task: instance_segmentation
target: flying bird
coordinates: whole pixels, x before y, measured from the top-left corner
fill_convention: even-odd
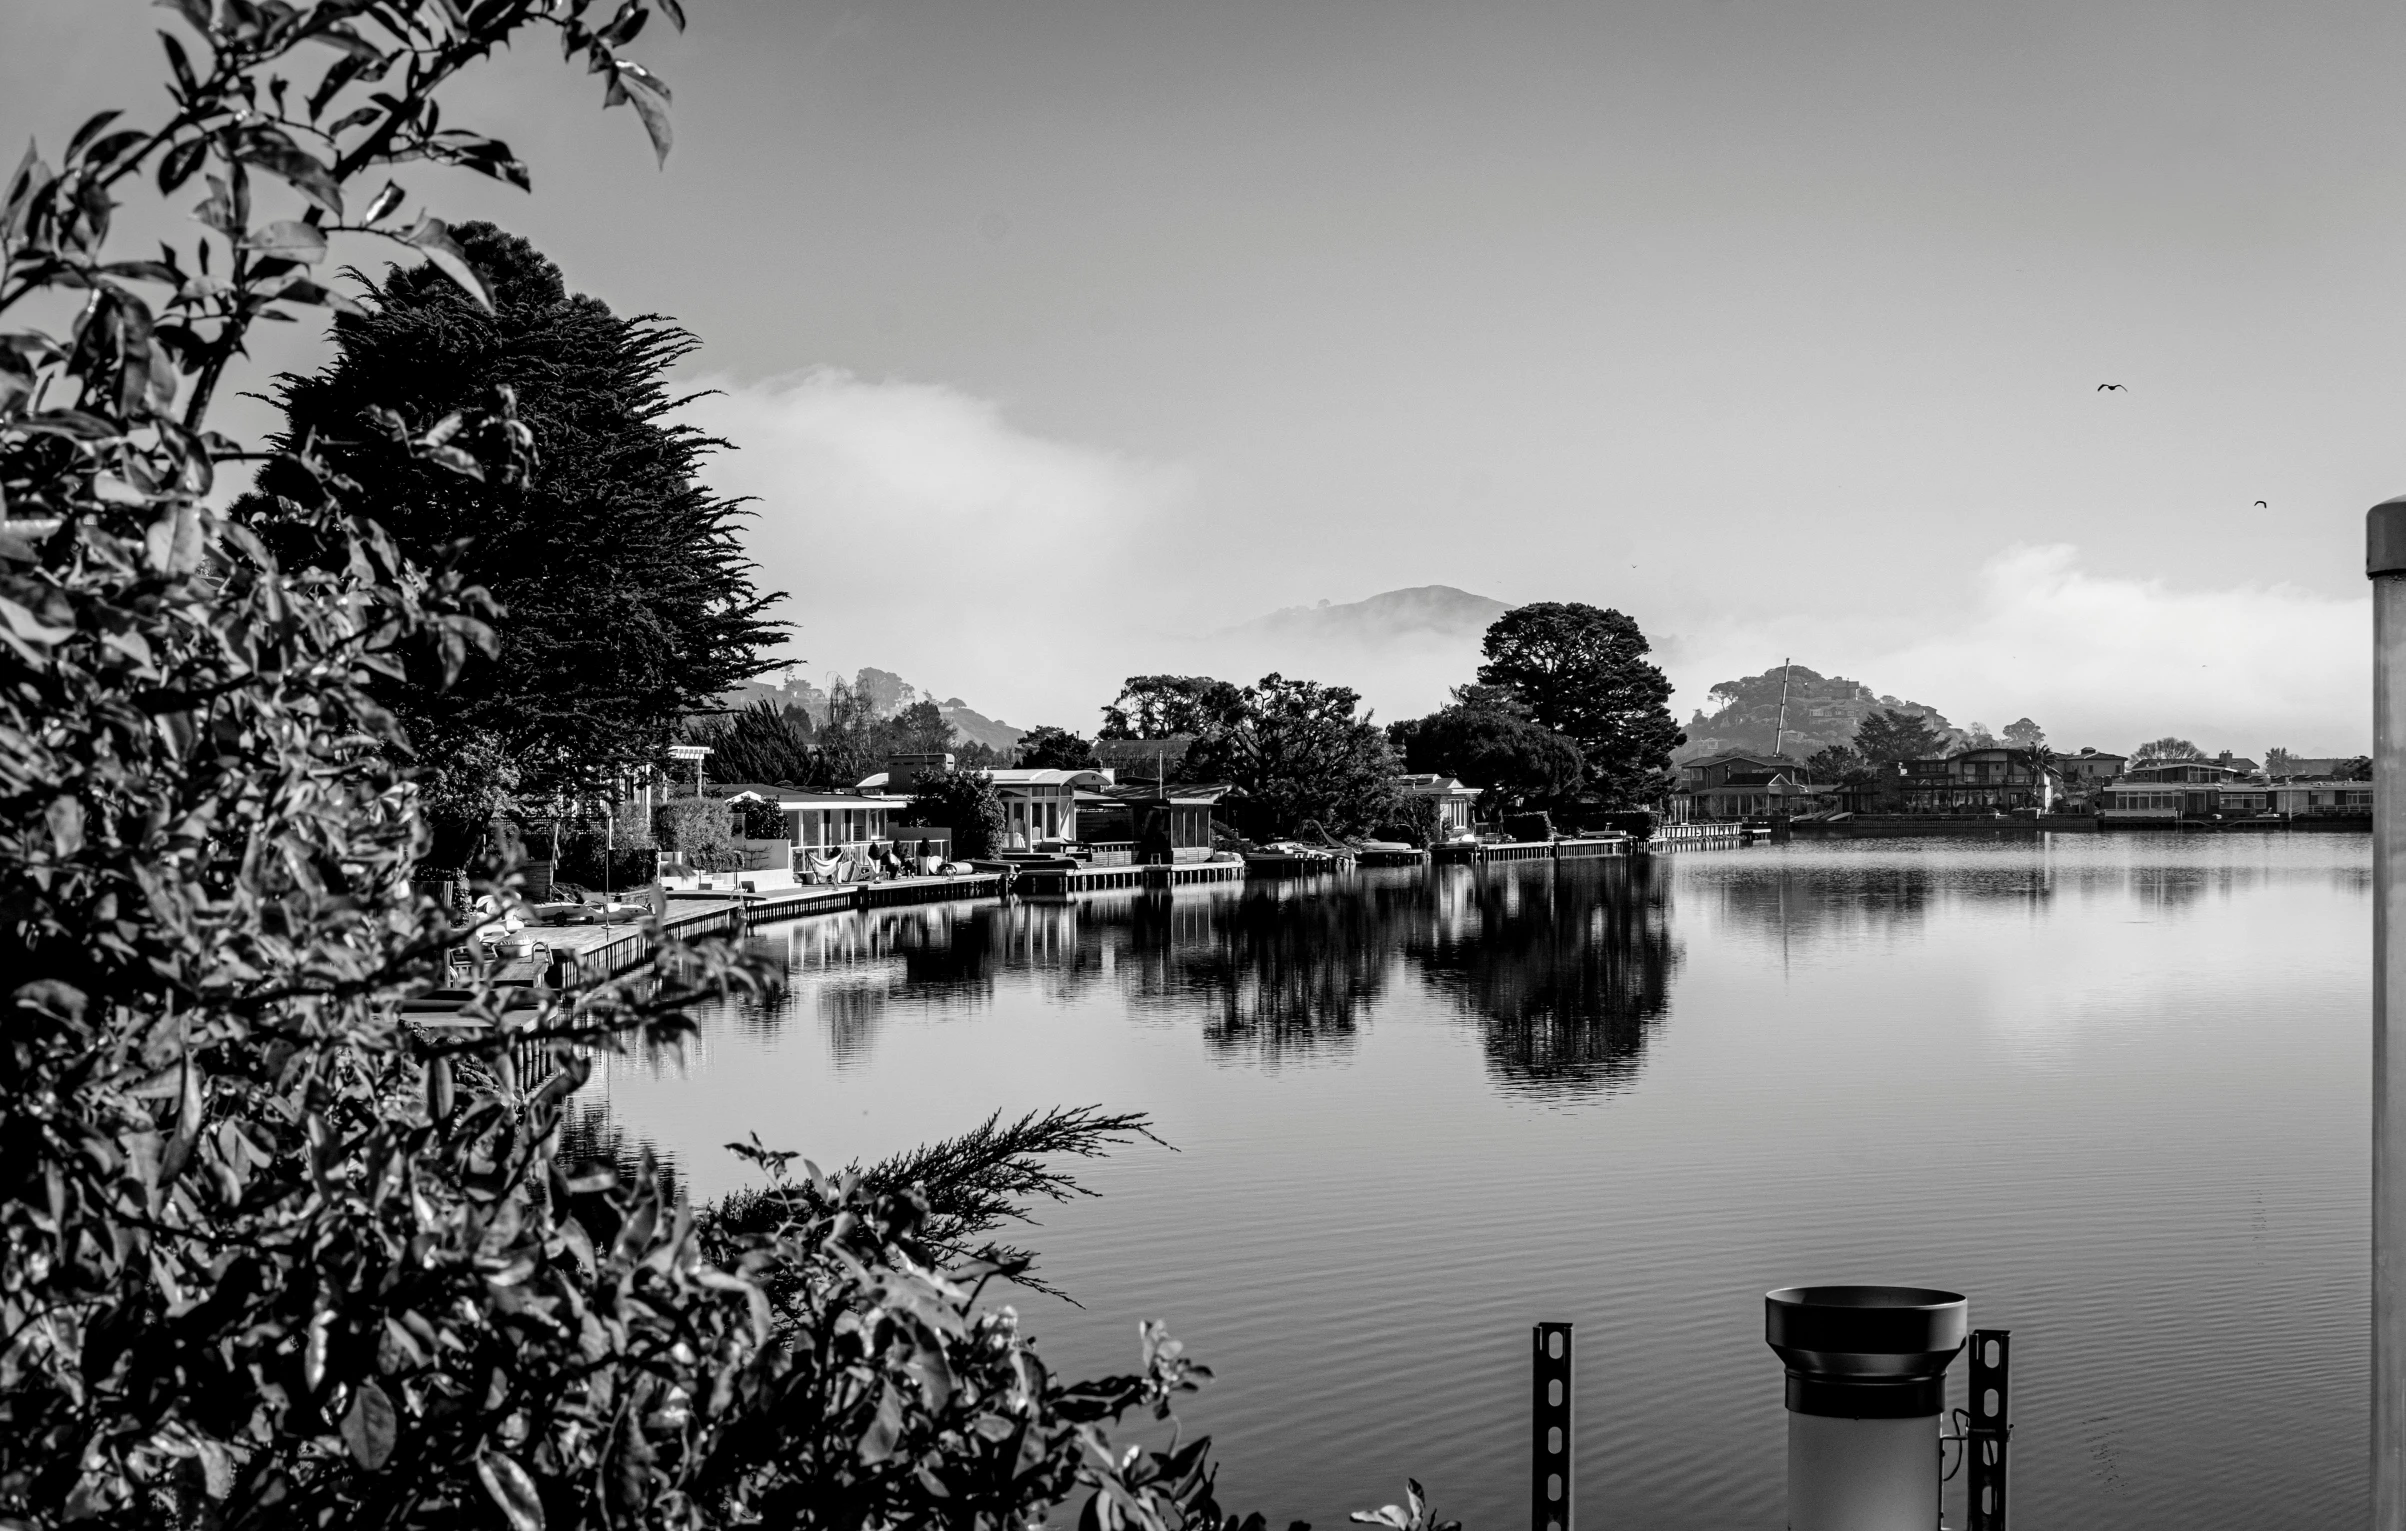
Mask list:
[[[2256,508],[2269,508],[2267,501],[2259,499],[2254,504]]]
[[[2124,385],[2107,383],[2098,385],[2098,391],[2127,391]]]

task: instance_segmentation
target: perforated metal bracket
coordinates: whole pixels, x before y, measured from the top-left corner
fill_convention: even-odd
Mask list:
[[[1572,1331],[1571,1323],[1539,1323],[1532,1327],[1532,1470],[1531,1531],[1573,1531],[1572,1442],[1573,1438]]]
[[[1970,1336],[1969,1402],[1965,1449],[1968,1462],[1966,1531],[2004,1531],[2008,1523],[2008,1453],[2010,1434],[2010,1329],[1975,1329]]]

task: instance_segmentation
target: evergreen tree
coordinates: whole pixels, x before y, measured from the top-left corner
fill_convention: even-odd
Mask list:
[[[1865,719],[1858,725],[1853,748],[1872,765],[1892,765],[1899,761],[1931,757],[1944,744],[1945,736],[1921,717],[1894,709],[1885,709],[1876,715]]]
[[[809,715],[798,707],[781,707],[762,699],[737,712],[689,731],[689,741],[709,747],[713,752],[707,763],[707,775],[720,781],[804,785],[811,780],[817,766]]]
[[[286,449],[311,442],[323,463],[352,482],[346,501],[383,527],[410,560],[484,587],[497,603],[498,654],[473,657],[449,689],[418,667],[385,688],[423,760],[439,773],[471,758],[473,743],[486,740],[514,763],[530,791],[577,791],[658,754],[682,715],[705,707],[736,682],[767,668],[756,653],[779,635],[733,530],[740,508],[696,482],[701,459],[719,443],[665,419],[682,400],[668,391],[667,370],[698,344],[688,333],[651,315],[623,319],[594,297],[569,294],[559,269],[523,238],[473,222],[451,231],[493,295],[489,314],[430,266],[396,270],[372,287],[367,314],[336,319],[333,360],[316,374],[280,378]],[[466,475],[443,455],[457,448],[407,439],[507,391],[531,437],[533,464],[520,479]],[[262,475],[266,490],[294,489],[289,468]]]
[[[1039,725],[1021,737],[1016,746],[1018,763],[1021,767],[1080,770],[1093,768],[1098,762],[1092,743],[1072,731],[1051,725]]]

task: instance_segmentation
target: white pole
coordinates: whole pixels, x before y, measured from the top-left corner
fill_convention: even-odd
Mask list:
[[[2373,801],[2372,1182],[2371,1417],[2373,1527],[2378,1531],[2406,1531],[2406,1156],[2406,1139],[2397,1120],[2406,1099],[2406,1047],[2392,1046],[2390,995],[2406,995],[2406,941],[2406,889],[2398,875],[2406,865],[2406,804],[2398,796],[2406,780],[2406,498],[2373,507],[2367,521],[2367,574],[2372,579],[2374,618]]]

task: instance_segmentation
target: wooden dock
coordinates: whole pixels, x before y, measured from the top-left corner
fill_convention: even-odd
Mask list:
[[[1014,891],[1033,896],[1059,896],[1126,888],[1161,889],[1240,882],[1247,872],[1244,863],[1215,861],[1157,865],[1062,868],[1028,868],[1018,871],[1013,882]]]
[[[754,925],[838,911],[996,896],[1001,880],[995,873],[902,878],[879,882],[810,886],[729,897],[675,899],[659,925],[663,934],[682,939],[739,933]],[[520,959],[532,967],[543,967],[551,981],[574,986],[614,976],[649,959],[653,939],[647,926],[639,925],[530,927],[526,934],[548,949],[543,957]]]
[[[1559,860],[1587,859],[1633,855],[1635,844],[1627,835],[1614,835],[1590,838],[1569,838],[1535,842],[1456,843],[1438,846],[1429,853],[1432,860],[1440,864],[1505,863],[1548,859]]]
[[[1674,850],[1742,846],[1766,835],[1768,831],[1754,831],[1744,824],[1735,822],[1691,822],[1674,824],[1658,824],[1648,848],[1652,850]]]

